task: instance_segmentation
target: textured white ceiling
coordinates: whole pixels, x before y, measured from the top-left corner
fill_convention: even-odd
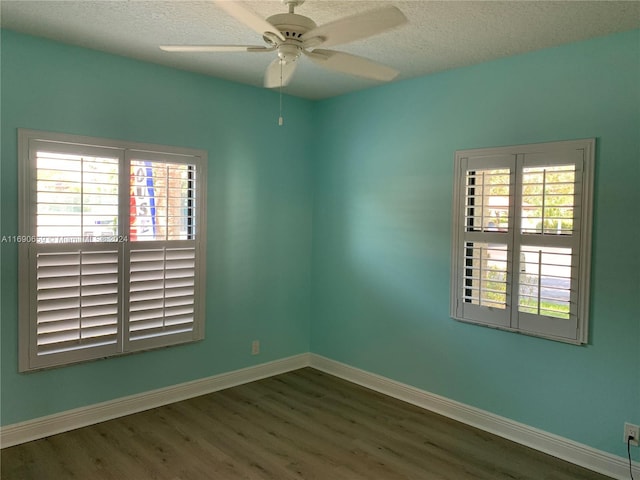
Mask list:
[[[640,27],[640,1],[422,1],[308,0],[295,12],[311,18],[319,25],[351,14],[389,4],[399,7],[410,20],[407,25],[372,38],[331,48],[366,57],[391,66],[402,72],[396,81],[530,51]],[[263,72],[276,53],[166,53],[157,48],[161,44],[263,44],[260,36],[227,14],[210,1],[70,0],[62,1],[0,0],[2,27],[60,41],[261,87]],[[301,57],[301,64],[285,93],[313,99],[325,98],[374,86],[376,82],[325,70]],[[246,6],[265,18],[273,14],[287,12],[280,0],[245,1]]]

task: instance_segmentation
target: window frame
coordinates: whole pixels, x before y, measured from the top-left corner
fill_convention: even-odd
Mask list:
[[[455,151],[451,251],[450,317],[458,321],[580,345],[588,343],[591,263],[591,249],[595,156],[595,139],[584,139],[500,147],[461,150]],[[573,219],[577,224],[571,238],[551,239],[549,245],[568,243],[572,245],[570,292],[570,322],[558,323],[564,319],[518,311],[521,263],[521,248],[528,245],[527,240],[535,244],[544,244],[546,240],[533,234],[522,232],[522,170],[532,163],[545,166],[582,164],[576,170],[582,177],[574,181],[576,199]],[[498,233],[482,231],[470,234],[466,224],[467,192],[466,175],[474,168],[495,169],[509,167],[509,186],[508,231]],[[469,237],[478,239],[469,242],[507,244],[506,300],[504,309],[473,304],[463,299],[463,290],[465,285],[465,251],[470,247],[466,244]],[[545,162],[540,158],[552,158]]]
[[[198,341],[204,338],[206,293],[206,229],[207,151],[196,149],[125,141],[24,129],[18,129],[18,226],[19,238],[25,239],[18,247],[20,269],[18,277],[19,293],[19,341],[18,364],[20,373],[37,370]],[[36,243],[37,229],[36,194],[32,187],[37,173],[36,156],[40,146],[45,145],[55,151],[67,154],[106,155],[118,159],[118,221],[117,240],[110,242],[91,241],[74,243],[87,251],[103,248],[118,249],[117,281],[118,289],[117,339],[115,343],[102,346],[95,346],[46,355],[38,355],[36,338],[37,334],[37,319],[33,298],[36,279],[36,252],[62,252],[72,250],[70,244]],[[192,243],[195,259],[193,270],[194,281],[192,329],[185,334],[160,335],[148,341],[138,341],[134,345],[129,338],[129,266],[127,262],[132,249],[150,246],[168,245],[174,247],[191,240],[154,240],[118,241],[129,236],[129,209],[131,160],[138,160],[142,156],[151,161],[191,164],[196,166],[195,191],[195,213],[196,231]]]

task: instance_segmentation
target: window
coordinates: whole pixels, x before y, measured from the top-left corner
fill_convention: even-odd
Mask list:
[[[592,194],[595,140],[581,140],[521,146],[458,151],[455,157],[455,173],[452,248],[451,297],[451,316],[455,319],[573,343],[587,343],[589,294]]]
[[[205,234],[206,152],[194,150],[23,130],[19,130],[20,188],[20,279],[20,370],[25,371],[189,342],[202,339],[204,334]]]

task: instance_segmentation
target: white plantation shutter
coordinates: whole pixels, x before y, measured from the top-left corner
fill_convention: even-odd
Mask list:
[[[462,151],[456,152],[452,247],[451,316],[456,319],[574,343],[587,343],[591,221],[594,140],[585,140],[533,145]]]
[[[29,326],[20,329],[29,339],[25,348],[30,368],[37,368],[113,355],[122,349],[119,324],[122,313],[120,275],[121,246],[117,243],[119,178],[123,154],[116,149],[83,145],[74,145],[33,139],[23,165],[30,167],[23,180],[28,186],[25,222],[29,227],[24,236],[22,247],[26,252],[29,276],[27,291],[22,297],[28,304]]]
[[[166,336],[182,336],[188,339],[194,330],[195,308],[195,262],[196,252],[194,242],[188,241],[179,246],[171,245],[179,242],[166,242],[165,246],[132,248],[130,252],[129,296],[128,338],[130,343],[147,346],[164,344]]]
[[[512,261],[511,254],[512,241],[509,234],[513,226],[513,217],[509,208],[512,202],[513,192],[514,160],[513,155],[493,155],[469,158],[465,157],[461,163],[461,168],[464,173],[460,179],[464,200],[461,205],[463,221],[457,248],[458,262],[461,266],[458,297],[462,300],[457,303],[456,310],[458,315],[469,320],[497,326],[508,326],[510,322],[511,287],[508,280],[510,275]]]
[[[93,349],[93,359],[118,351],[118,320],[120,313],[119,290],[119,253],[117,248],[111,248],[88,246],[81,248],[63,248],[59,245],[34,245],[32,247],[36,262],[36,287],[32,292],[32,305],[35,310],[36,326],[34,332],[37,357],[70,352],[83,349]]]
[[[206,188],[206,152],[201,151],[19,130],[20,180],[20,261],[27,267],[20,270],[20,370],[25,371],[188,342],[203,338],[205,273],[204,207]]]
[[[586,314],[579,301],[579,293],[587,288],[580,288],[581,264],[580,253],[582,242],[581,230],[582,218],[585,151],[575,149],[559,149],[555,152],[524,154],[519,165],[519,175],[522,180],[519,186],[519,218],[520,227],[517,231],[518,257],[518,276],[517,302],[518,307],[517,328],[522,331],[562,338],[575,339],[580,336],[580,318]]]
[[[197,199],[201,197],[200,168],[192,162],[192,158],[145,152],[131,152],[132,189],[143,203],[155,212],[153,224],[136,227],[136,233],[126,247],[128,270],[128,310],[125,316],[125,350],[130,351],[150,348],[188,341],[200,335],[198,322],[199,310],[200,266],[198,260],[200,236],[197,232],[199,207]],[[153,201],[144,199],[152,187],[154,195]]]

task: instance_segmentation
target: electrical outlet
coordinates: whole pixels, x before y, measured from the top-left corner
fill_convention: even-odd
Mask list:
[[[626,444],[630,436],[632,438],[629,444],[635,446],[639,446],[640,436],[640,428],[638,425],[634,425],[629,423],[624,423],[624,436],[623,440],[625,444]]]
[[[258,355],[260,352],[260,344],[259,340],[255,340],[252,342],[251,353],[253,355]]]

